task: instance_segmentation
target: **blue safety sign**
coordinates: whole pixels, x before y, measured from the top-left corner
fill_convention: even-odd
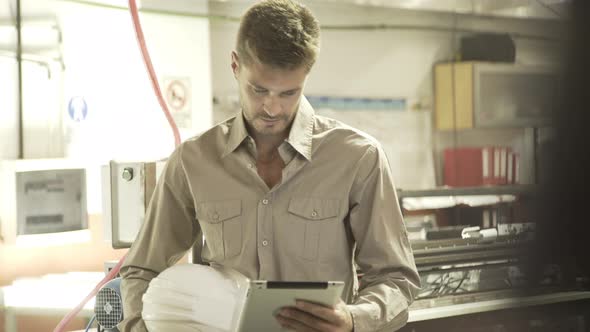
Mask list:
[[[75,96],[70,99],[68,106],[68,113],[71,119],[76,122],[80,122],[84,120],[87,116],[88,112],[88,107],[86,102],[84,98],[80,96]]]

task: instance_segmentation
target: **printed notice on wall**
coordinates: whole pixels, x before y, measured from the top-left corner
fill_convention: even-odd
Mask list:
[[[163,94],[168,107],[176,123],[179,128],[192,128],[191,95],[191,86],[189,77],[166,77],[163,81]]]

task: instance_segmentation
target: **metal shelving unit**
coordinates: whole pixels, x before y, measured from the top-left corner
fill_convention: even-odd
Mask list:
[[[433,197],[456,196],[490,195],[526,195],[535,194],[539,189],[537,185],[502,185],[500,186],[466,187],[460,188],[439,188],[424,190],[408,190],[398,189],[397,191],[399,199],[414,197]]]

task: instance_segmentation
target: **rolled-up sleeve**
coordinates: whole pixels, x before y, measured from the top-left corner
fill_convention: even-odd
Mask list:
[[[384,152],[377,144],[369,147],[359,162],[357,176],[350,195],[350,223],[353,235],[356,242],[355,261],[364,274],[360,282],[359,292],[353,303],[348,305],[353,317],[355,332],[374,331],[394,331],[405,325],[408,318],[408,309],[420,287],[420,282],[394,186],[389,165]]]
[[[161,272],[175,263],[192,247],[201,232],[195,217],[194,203],[180,156],[182,149],[182,145],[170,157],[163,170],[147,210],[144,222],[138,235],[128,253],[120,272],[122,279],[121,288],[123,299],[124,320],[118,325],[119,330],[125,332],[129,331],[138,332],[147,330],[141,317],[142,307],[142,296],[147,289],[149,282]]]

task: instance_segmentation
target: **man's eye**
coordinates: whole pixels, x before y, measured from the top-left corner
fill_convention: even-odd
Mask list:
[[[283,92],[282,95],[287,96],[291,96],[295,95],[296,92],[294,91],[286,91],[288,92]]]
[[[253,89],[254,92],[258,94],[261,94],[266,93],[267,90],[265,89],[255,89],[257,88]]]

